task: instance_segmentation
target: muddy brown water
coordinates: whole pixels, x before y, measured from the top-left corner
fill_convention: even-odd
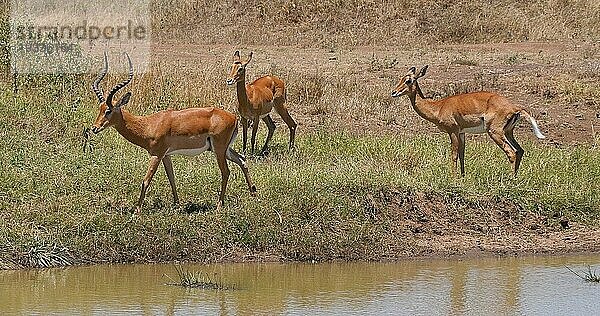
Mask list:
[[[0,271],[0,314],[46,314],[203,315],[247,315],[252,314],[285,315],[337,314],[377,315],[512,314],[545,315],[598,315],[600,311],[600,284],[586,283],[567,270],[565,265],[577,271],[587,271],[588,265],[600,272],[600,254],[554,257],[496,258],[450,260],[424,260],[387,263],[345,263],[299,264],[260,263],[207,265],[189,264],[182,266],[189,271],[201,271],[233,287],[233,290],[193,289],[164,285],[177,275],[173,264],[139,265],[105,265],[37,270]]]

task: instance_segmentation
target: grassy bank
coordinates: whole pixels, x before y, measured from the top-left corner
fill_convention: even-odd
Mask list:
[[[332,62],[319,50],[298,50],[290,56],[280,52],[286,48],[259,48],[249,76],[273,72],[286,80],[291,114],[300,122],[296,153],[287,153],[285,127],[277,130],[271,157],[251,161],[251,174],[260,192],[256,199],[248,194],[240,171],[233,165],[224,212],[216,213],[214,207],[220,178],[211,153],[195,158],[175,157],[174,166],[182,205],[172,207],[170,190],[163,169],[158,171],[141,214],[131,214],[147,164],[147,154],[122,139],[112,128],[87,141],[82,134],[96,116],[96,102],[88,87],[95,75],[20,76],[0,83],[0,268],[37,267],[86,262],[147,262],[177,260],[203,261],[268,259],[273,260],[377,260],[429,255],[463,254],[475,250],[492,253],[594,250],[598,228],[600,161],[596,137],[578,146],[563,146],[558,127],[565,124],[566,113],[586,115],[568,122],[585,122],[587,113],[596,114],[599,92],[593,47],[571,52],[480,52],[431,47],[431,51],[412,50],[406,54],[391,52],[374,53],[351,50],[336,53],[337,61]],[[517,137],[527,150],[518,178],[511,177],[505,156],[487,137],[468,137],[466,178],[453,178],[449,172],[449,149],[447,137],[417,116],[405,100],[393,100],[388,95],[405,65],[432,63],[432,70],[422,88],[436,97],[480,89],[499,91],[522,104],[533,99],[533,110],[544,132],[554,137],[545,142],[532,141],[528,125],[517,128]],[[137,74],[129,88],[134,94],[129,110],[140,115],[171,107],[214,106],[234,110],[235,93],[223,84],[231,50],[195,48],[192,59],[178,54],[188,47],[170,47],[165,53],[158,46],[149,73]],[[123,79],[110,73],[104,87]],[[490,71],[509,68],[508,76]],[[566,66],[576,80],[561,73]],[[562,130],[566,134],[575,130],[567,124]],[[557,115],[540,115],[556,108]],[[576,135],[590,137],[585,130]]]
[[[491,142],[471,141],[467,150],[467,177],[460,179],[450,176],[446,135],[434,134],[410,137],[358,134],[324,128],[299,134],[297,152],[287,154],[283,129],[276,133],[272,156],[251,162],[251,174],[259,190],[258,198],[252,198],[246,190],[241,172],[233,166],[224,212],[216,213],[214,207],[219,182],[216,164],[210,152],[196,158],[178,157],[173,161],[182,205],[173,207],[166,177],[162,169],[157,173],[142,213],[134,216],[132,210],[147,163],[147,154],[122,139],[112,128],[93,138],[93,151],[84,151],[82,129],[90,123],[95,114],[92,98],[79,97],[87,87],[67,84],[86,78],[60,77],[36,83],[40,90],[14,96],[7,86],[0,90],[0,171],[0,246],[0,267],[57,265],[82,262],[146,262],[176,260],[241,260],[261,256],[291,260],[374,259],[396,258],[432,253],[432,248],[422,243],[434,236],[466,235],[484,237],[538,235],[561,230],[560,222],[566,220],[596,227],[600,205],[600,157],[595,147],[558,148],[525,142],[526,155],[519,178],[511,178],[507,160]],[[458,247],[448,253],[460,253],[466,249]]]
[[[270,158],[250,161],[252,177],[260,192],[256,198],[249,196],[240,171],[233,165],[224,211],[214,211],[220,177],[212,153],[193,158],[175,157],[174,164],[181,205],[171,206],[171,194],[163,169],[158,171],[141,214],[132,214],[148,154],[128,143],[112,128],[88,140],[83,134],[96,115],[96,102],[88,87],[96,75],[13,75],[8,71],[7,20],[0,20],[0,268],[39,267],[91,262],[148,262],[178,260],[379,260],[431,255],[451,255],[471,252],[508,253],[596,250],[600,204],[600,161],[597,129],[600,107],[598,30],[600,19],[597,1],[531,1],[526,4],[510,0],[494,2],[434,1],[248,1],[229,3],[179,0],[152,3],[154,45],[149,73],[137,73],[129,88],[134,94],[129,110],[142,115],[171,107],[214,106],[235,111],[235,93],[223,83],[233,50],[255,51],[248,78],[272,72],[286,81],[291,114],[299,123],[298,150],[287,153],[285,127],[277,129]],[[465,179],[450,176],[448,138],[416,115],[405,100],[390,99],[389,92],[409,66],[432,65],[422,85],[426,94],[438,97],[484,89],[500,92],[532,112],[550,139],[534,143],[527,125],[517,128],[517,136],[527,151],[518,178],[512,177],[504,154],[486,137],[468,137]],[[495,43],[526,41],[576,41],[558,45],[526,43],[513,52],[509,45],[475,45],[437,46],[442,43]],[[104,87],[124,79],[110,72]],[[124,60],[111,60],[111,69],[124,66]],[[0,6],[0,16],[5,17],[7,6]]]

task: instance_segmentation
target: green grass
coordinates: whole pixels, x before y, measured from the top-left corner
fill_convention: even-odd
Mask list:
[[[222,280],[218,279],[216,275],[212,277],[207,273],[200,271],[193,271],[185,269],[176,263],[174,266],[177,274],[177,280],[176,280],[165,274],[165,275],[171,282],[166,284],[168,285],[179,286],[189,288],[197,288],[215,290],[230,290],[234,287],[225,285]]]
[[[589,264],[587,267],[587,271],[582,271],[579,273],[575,271],[567,266],[565,266],[569,271],[578,277],[586,282],[593,283],[600,283],[600,274],[597,273],[596,270],[592,270],[591,266]]]
[[[148,157],[144,151],[128,143],[112,128],[93,138],[94,150],[84,152],[82,131],[95,118],[95,109],[86,98],[74,104],[86,87],[73,86],[71,96],[51,92],[61,86],[46,82],[46,90],[14,96],[9,88],[0,90],[0,182],[0,267],[30,266],[39,267],[86,262],[148,262],[182,260],[212,261],[233,258],[238,254],[272,254],[289,260],[376,259],[393,256],[387,249],[399,246],[399,252],[412,250],[412,240],[398,241],[393,232],[401,219],[388,198],[410,199],[420,193],[437,196],[469,219],[469,205],[491,200],[508,200],[528,211],[550,217],[558,212],[585,224],[595,223],[600,205],[600,156],[597,149],[584,147],[556,148],[538,143],[524,142],[526,153],[518,178],[512,178],[507,160],[498,148],[488,140],[467,142],[467,177],[457,179],[449,173],[449,148],[446,135],[434,134],[405,138],[392,135],[357,135],[325,128],[298,135],[296,152],[286,152],[286,128],[278,128],[269,158],[250,161],[251,175],[258,188],[258,198],[250,197],[241,172],[233,163],[224,211],[214,211],[220,176],[213,156],[210,152],[194,158],[175,157],[174,164],[181,205],[174,206],[164,170],[157,172],[141,214],[133,214],[133,207],[139,193],[139,184],[146,168]]]

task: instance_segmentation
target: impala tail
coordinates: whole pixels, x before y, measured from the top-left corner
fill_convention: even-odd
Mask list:
[[[544,139],[547,137],[543,135],[536,121],[534,118],[532,118],[534,117],[524,110],[521,110],[521,114],[525,116],[528,119],[532,126],[535,136],[539,139]]]

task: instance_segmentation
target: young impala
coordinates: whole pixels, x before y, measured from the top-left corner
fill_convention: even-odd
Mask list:
[[[276,128],[276,126],[269,114],[273,108],[281,117],[288,127],[290,132],[289,141],[289,149],[293,148],[297,124],[290,115],[284,104],[286,100],[286,93],[284,81],[274,76],[265,76],[258,79],[247,85],[245,83],[245,71],[248,64],[252,58],[252,51],[245,61],[241,61],[240,52],[236,51],[234,54],[233,63],[229,77],[226,81],[228,85],[236,84],[236,89],[238,101],[238,110],[241,117],[243,142],[243,151],[246,152],[247,138],[247,132],[250,120],[252,123],[251,152],[254,153],[256,137],[260,118],[264,121],[268,128],[268,134],[264,145],[260,154],[263,155],[268,152],[268,144],[271,139]]]
[[[540,139],[545,139],[533,117],[521,107],[513,104],[503,97],[497,94],[489,92],[474,92],[452,96],[435,101],[424,98],[418,83],[418,79],[425,75],[428,67],[424,66],[417,75],[416,68],[412,67],[401,79],[398,85],[391,93],[392,97],[408,96],[415,111],[423,118],[437,125],[439,129],[446,132],[450,135],[453,165],[453,172],[456,173],[457,159],[460,158],[461,173],[464,177],[465,133],[487,133],[491,138],[507,155],[516,177],[524,151],[513,136],[513,129],[522,115],[532,124],[534,135]]]
[[[97,87],[108,71],[108,61],[106,53],[104,59],[104,67],[92,85],[92,89],[97,96],[99,103],[99,113],[91,129],[94,133],[98,133],[110,126],[114,126],[121,135],[130,142],[147,150],[151,157],[148,169],[141,185],[141,191],[137,206],[139,212],[152,178],[157,170],[162,160],[172,191],[174,202],[178,202],[171,156],[175,154],[190,155],[197,155],[207,150],[213,151],[216,157],[221,174],[221,189],[217,206],[217,211],[222,207],[230,171],[226,160],[230,160],[239,165],[243,172],[248,186],[253,195],[256,191],[256,187],[252,184],[244,157],[233,150],[231,146],[237,134],[237,119],[233,114],[223,110],[211,107],[203,108],[190,108],[178,111],[168,110],[145,116],[136,116],[127,111],[124,107],[130,100],[131,92],[127,92],[117,103],[113,99],[116,93],[130,83],[133,77],[133,67],[129,57],[126,53],[129,64],[129,75],[127,79],[114,87],[104,99],[103,91]]]

